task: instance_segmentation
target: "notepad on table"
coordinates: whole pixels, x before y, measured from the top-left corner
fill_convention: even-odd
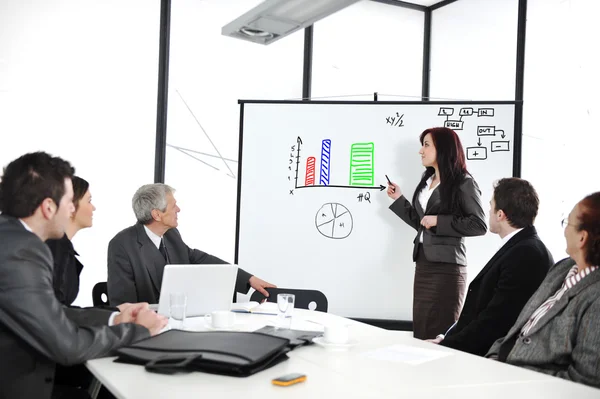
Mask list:
[[[265,314],[273,315],[277,315],[278,311],[277,303],[270,302],[266,302],[260,303],[253,301],[249,301],[251,302],[233,303],[231,309],[232,312],[242,313]]]

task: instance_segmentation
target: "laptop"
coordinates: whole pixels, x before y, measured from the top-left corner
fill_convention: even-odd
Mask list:
[[[182,265],[165,265],[158,307],[158,313],[169,317],[170,293],[185,293],[187,297],[186,317],[202,316],[217,310],[230,310],[234,292],[238,266],[225,264],[186,264]]]

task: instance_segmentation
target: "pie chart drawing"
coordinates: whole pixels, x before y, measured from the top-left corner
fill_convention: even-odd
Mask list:
[[[326,203],[318,211],[315,218],[315,225],[320,234],[331,239],[342,239],[346,238],[351,234],[353,227],[353,219],[351,213],[344,205],[337,203]]]

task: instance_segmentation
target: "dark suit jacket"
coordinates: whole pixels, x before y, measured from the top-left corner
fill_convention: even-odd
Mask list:
[[[74,248],[72,243],[66,234],[60,239],[50,239],[46,241],[52,253],[54,264],[53,285],[57,299],[62,303],[66,305],[71,305],[75,300],[79,292],[80,276],[83,266],[80,261],[76,258],[77,253]]]
[[[427,260],[432,262],[451,263],[462,265],[467,265],[464,237],[484,235],[487,230],[484,213],[480,200],[481,193],[477,184],[471,177],[466,176],[459,186],[459,205],[460,213],[454,214],[439,214],[441,207],[439,187],[433,192],[424,211],[419,201],[412,205],[404,196],[399,197],[389,208],[410,226],[418,230],[414,241],[413,260],[415,262],[418,251],[419,237],[423,232],[423,249]],[[437,226],[427,230],[419,223],[425,215],[437,215]]]
[[[126,302],[147,302],[153,304],[158,303],[164,268],[167,263],[163,256],[148,236],[142,224],[138,223],[120,232],[110,241],[108,249],[108,281],[107,279],[109,303],[113,306]],[[183,241],[177,229],[170,229],[164,234],[163,239],[167,252],[170,264],[227,264],[225,261],[196,249],[189,248]],[[250,287],[249,282],[251,275],[238,267],[236,286],[236,292],[247,293]]]
[[[506,357],[507,363],[573,381],[600,388],[600,270],[594,271],[566,292],[523,338],[519,333],[534,312],[561,287],[568,272],[575,263],[572,259],[567,258],[554,265],[543,282],[527,303],[506,336],[495,342],[486,356]]]
[[[115,326],[89,327],[98,321],[97,312],[84,309],[69,309],[67,316],[62,304],[56,299],[52,285],[52,258],[49,248],[34,234],[26,230],[19,220],[5,215],[0,215],[0,357],[0,398],[50,398],[53,383],[55,364],[72,365],[110,354],[113,350],[149,336],[148,330],[138,325],[126,324]],[[102,312],[103,317],[109,312]]]
[[[106,326],[112,313],[118,312],[118,308],[102,307],[94,307],[82,308],[71,305],[78,295],[79,291],[79,276],[83,266],[76,257],[77,253],[74,248],[71,242],[65,234],[62,239],[51,239],[46,241],[46,245],[50,248],[53,259],[53,286],[56,298],[63,304],[68,306],[64,308],[66,315],[78,324],[90,326]],[[80,312],[83,308],[87,312]]]
[[[553,258],[537,234],[535,227],[529,226],[519,232],[500,248],[470,284],[463,309],[457,324],[446,336],[441,345],[457,349],[477,355],[484,356],[495,341],[505,335],[516,320],[523,307],[542,282],[553,263]]]

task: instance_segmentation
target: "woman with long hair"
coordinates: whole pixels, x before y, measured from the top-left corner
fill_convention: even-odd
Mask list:
[[[82,229],[91,227],[93,223],[93,213],[96,209],[91,200],[91,195],[88,182],[80,177],[74,176],[72,180],[74,194],[73,201],[75,211],[71,216],[69,225],[63,238],[55,240],[47,240],[46,243],[51,250],[54,260],[54,272],[53,283],[55,294],[58,300],[65,305],[70,306],[75,300],[79,291],[80,276],[83,266],[77,258],[78,254],[75,250],[71,241],[78,231]]]
[[[506,336],[495,342],[486,356],[511,364],[569,380],[600,388],[600,292],[600,191],[583,198],[562,221],[566,243],[566,251],[569,257],[560,261],[550,269],[545,279],[522,310],[516,322]]]
[[[440,331],[446,331],[459,317],[463,302],[466,283],[466,252],[464,237],[484,235],[487,229],[484,212],[482,208],[479,187],[467,170],[463,147],[458,136],[453,130],[442,127],[426,129],[420,136],[421,148],[419,152],[425,170],[412,198],[412,202],[402,195],[400,187],[394,183],[389,184],[387,192],[388,196],[396,201],[389,208],[409,225],[417,230],[413,252],[413,260],[416,264],[413,293],[413,329],[415,338],[426,339],[434,338]]]

